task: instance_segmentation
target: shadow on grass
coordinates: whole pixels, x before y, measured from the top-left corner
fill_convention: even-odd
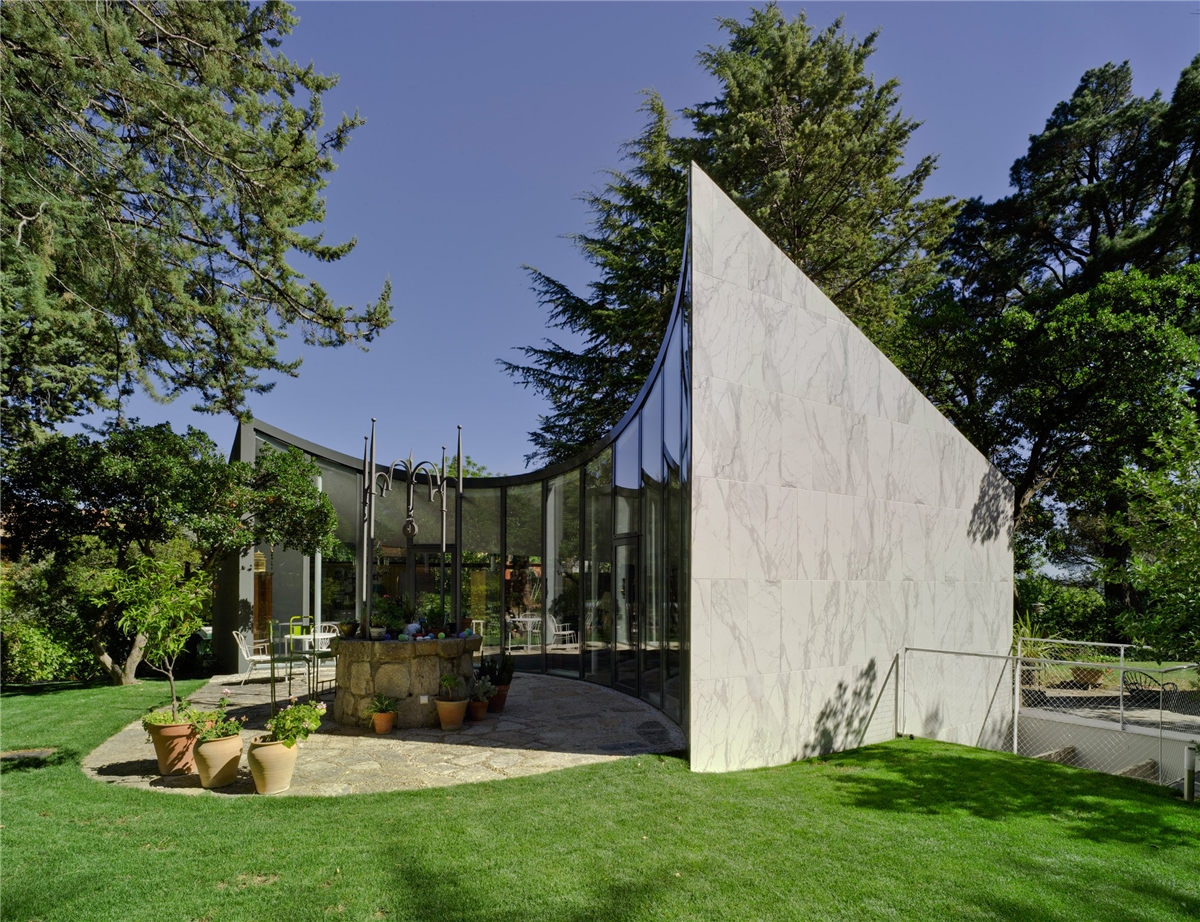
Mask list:
[[[1093,841],[1113,841],[1159,848],[1193,847],[1198,817],[1168,790],[1136,781],[1010,755],[923,741],[897,741],[828,757],[824,764],[865,769],[858,772],[840,772],[833,778],[853,806],[909,814],[942,815],[960,812],[991,821],[1020,816],[1051,818],[1071,835]]]
[[[60,747],[55,749],[51,754],[44,756],[28,755],[16,755],[7,757],[0,761],[0,774],[4,775],[15,772],[26,772],[71,763],[77,763],[81,756],[79,752],[73,749]]]
[[[5,683],[0,690],[0,698],[47,695],[69,691],[114,687],[111,682],[101,679],[66,681],[27,684],[15,683]]]

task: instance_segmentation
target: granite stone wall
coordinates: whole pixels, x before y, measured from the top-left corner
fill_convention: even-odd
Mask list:
[[[396,727],[438,726],[436,706],[431,699],[440,692],[441,675],[457,673],[468,683],[473,675],[474,655],[482,646],[482,636],[419,641],[379,641],[334,639],[331,646],[336,655],[336,688],[333,713],[335,721],[341,725],[358,726],[368,723],[367,709],[375,694],[383,694],[398,699]],[[422,695],[430,699],[422,703]]]
[[[904,647],[1006,653],[1011,635],[1012,563],[1009,528],[1013,489],[830,300],[693,164],[691,178],[691,210],[693,434],[688,729],[692,770],[719,771],[767,765],[892,737],[904,681],[901,652]],[[928,736],[970,742],[984,716],[961,693],[964,683],[979,682],[977,665],[929,667],[912,678],[929,713],[912,715]]]

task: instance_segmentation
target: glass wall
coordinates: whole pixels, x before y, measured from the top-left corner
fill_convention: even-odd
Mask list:
[[[401,479],[377,504],[373,592],[412,602],[432,626],[453,615],[453,596],[461,596],[460,628],[484,635],[483,656],[510,652],[517,668],[594,681],[643,698],[682,724],[684,717],[689,572],[690,363],[686,280],[653,374],[630,413],[596,450],[542,474],[469,479],[464,483],[461,522],[456,521],[454,490],[448,489],[445,520],[446,556],[441,556],[442,500],[418,482],[413,500],[417,535],[405,536],[406,485]],[[340,551],[323,560],[320,575],[321,610],[325,621],[361,617],[356,571],[362,496],[361,474],[341,455],[337,463],[320,457],[324,488],[338,510]],[[313,561],[299,573],[292,559],[263,547],[256,559],[253,601],[255,631],[261,631],[270,620],[284,624],[307,597],[311,609],[318,572]]]
[[[546,591],[546,624],[544,633],[547,668],[550,673],[577,678],[580,672],[580,641],[581,579],[580,478],[578,469],[548,480],[545,507],[546,558],[545,563]]]
[[[583,669],[585,678],[605,684],[612,684],[612,534],[612,448],[607,448],[586,465],[584,477],[587,540],[586,544],[583,649]]]
[[[506,614],[505,640],[519,670],[543,670],[543,617],[544,585],[542,563],[542,533],[543,522],[542,485],[540,481],[536,483],[511,486],[506,489],[505,518],[506,558],[505,562],[504,603]]]

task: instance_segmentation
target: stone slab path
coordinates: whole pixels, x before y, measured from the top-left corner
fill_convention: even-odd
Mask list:
[[[523,776],[635,755],[681,751],[686,745],[681,729],[659,711],[622,693],[581,681],[522,673],[515,677],[502,714],[490,714],[480,722],[467,721],[459,731],[422,728],[397,730],[385,735],[335,725],[328,714],[320,730],[301,744],[289,795],[327,796],[429,788]],[[83,772],[101,782],[173,793],[213,796],[241,796],[254,791],[244,752],[236,783],[218,790],[204,791],[196,774],[170,777],[158,776],[153,749],[139,723],[135,721],[84,758]],[[217,676],[188,699],[199,708],[212,709],[225,688],[231,692],[230,715],[246,716],[245,742],[260,735],[270,712],[270,680],[265,678],[239,685],[240,676]],[[278,681],[275,692],[286,703],[286,682]],[[321,695],[332,708],[332,690]],[[304,691],[302,678],[292,690]]]

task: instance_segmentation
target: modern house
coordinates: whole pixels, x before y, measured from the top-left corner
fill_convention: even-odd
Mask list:
[[[465,479],[460,506],[451,486],[444,558],[441,549],[441,506],[416,489],[416,535],[406,534],[404,489],[378,498],[373,592],[441,611],[444,598],[461,597],[462,621],[484,635],[485,650],[509,649],[521,668],[602,683],[646,700],[684,727],[693,771],[720,771],[767,765],[892,737],[902,709],[925,736],[964,742],[986,741],[1003,729],[988,726],[988,697],[1003,680],[999,659],[981,690],[978,663],[959,674],[941,658],[930,668],[905,667],[904,648],[1007,654],[1012,624],[1011,487],[890,362],[696,166],[692,167],[686,253],[674,310],[652,373],[623,419],[602,441],[569,461],[515,477]],[[299,446],[322,467],[322,486],[338,510],[343,556],[325,561],[267,548],[226,564],[220,579],[214,628],[225,666],[237,668],[231,631],[299,617],[358,618],[364,462],[256,421],[240,426],[232,457],[250,460],[265,446]]]

